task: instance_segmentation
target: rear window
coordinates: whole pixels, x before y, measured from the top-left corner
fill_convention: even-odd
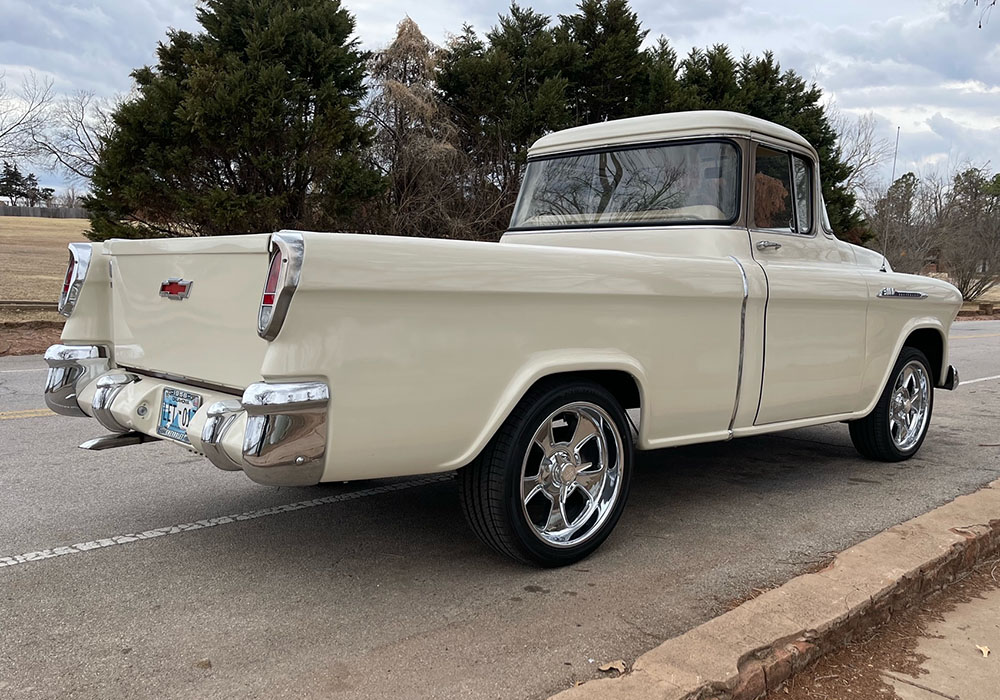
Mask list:
[[[654,224],[729,223],[737,219],[739,204],[739,153],[735,144],[727,141],[669,144],[553,157],[529,162],[511,222],[512,229]]]

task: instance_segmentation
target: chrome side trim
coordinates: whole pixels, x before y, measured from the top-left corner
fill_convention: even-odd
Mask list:
[[[310,485],[318,482],[324,468],[329,390],[326,384],[319,382],[285,383],[262,383],[250,385],[243,394],[242,405],[248,415],[243,444],[244,471],[255,482],[272,485]]]
[[[918,291],[900,290],[890,287],[882,288],[877,295],[880,298],[899,298],[922,299],[927,298],[928,294]]]
[[[58,304],[58,312],[67,318],[71,315],[77,302],[89,269],[92,255],[92,246],[87,243],[74,243],[68,243],[70,258],[68,265],[75,263],[69,289],[61,293]]]
[[[131,383],[141,381],[137,375],[129,373],[115,373],[100,377],[97,381],[97,389],[92,402],[93,415],[105,428],[114,433],[127,433],[131,429],[119,423],[112,413],[111,408],[115,399],[124,387]]]
[[[78,447],[87,450],[98,451],[120,447],[135,445],[154,441],[157,439],[136,431],[132,431],[126,433],[107,435],[86,441]]]
[[[242,470],[243,465],[230,457],[221,444],[227,433],[243,411],[240,401],[236,400],[227,400],[213,403],[207,410],[207,418],[202,431],[201,439],[203,452],[213,465],[225,471],[235,471]]]
[[[955,390],[960,384],[959,372],[957,368],[950,364],[944,381],[939,387],[946,390]]]
[[[261,299],[261,310],[258,317],[258,333],[264,339],[270,341],[276,338],[283,324],[293,295],[299,283],[304,257],[304,240],[301,233],[295,232],[280,231],[272,234],[269,243],[269,251],[273,254],[275,250],[283,258],[281,278],[279,280],[273,305],[270,311],[270,316],[265,320],[262,312],[264,290]]]
[[[736,392],[733,411],[728,429],[731,438],[733,434],[733,430],[738,411],[741,393],[745,348],[745,339],[746,311],[749,293],[748,279],[743,264],[734,256],[728,256],[738,265],[742,277],[743,291],[743,295],[741,307],[740,326],[740,337],[738,367]]]
[[[54,412],[62,415],[83,417],[87,415],[78,404],[77,399],[80,390],[95,377],[109,370],[109,350],[106,346],[96,345],[82,345],[78,346],[57,344],[49,347],[44,354],[44,358],[49,367],[43,394],[47,407]]]

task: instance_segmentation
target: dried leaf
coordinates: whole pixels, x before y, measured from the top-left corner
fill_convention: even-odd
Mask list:
[[[983,657],[988,657],[991,649],[987,646],[976,645],[977,650],[979,650]]]
[[[607,672],[616,671],[620,674],[624,674],[626,670],[626,663],[620,659],[615,661],[603,664],[598,667],[598,671]]]

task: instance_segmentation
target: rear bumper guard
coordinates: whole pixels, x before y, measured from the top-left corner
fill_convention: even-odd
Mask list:
[[[96,377],[108,371],[110,364],[108,347],[101,345],[67,345],[57,344],[49,347],[45,353],[44,358],[49,368],[44,391],[44,399],[48,408],[57,414],[82,417],[87,415],[80,406],[77,400],[80,390]]]
[[[241,401],[222,401],[209,406],[201,437],[203,451],[214,465],[225,470],[241,469],[254,481],[268,485],[312,485],[318,483],[323,473],[327,438],[327,416],[329,400],[329,390],[326,384],[319,382],[288,383],[262,383],[254,383],[246,389]],[[243,412],[247,415],[242,450],[242,464],[237,464],[224,449],[223,441]]]
[[[102,376],[97,380],[96,389],[92,402],[93,415],[99,423],[112,433],[128,433],[131,429],[127,426],[121,424],[112,412],[112,405],[115,399],[125,387],[141,380],[138,375],[126,372],[118,372]]]

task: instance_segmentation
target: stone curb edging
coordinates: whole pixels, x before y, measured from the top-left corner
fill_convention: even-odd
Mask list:
[[[858,632],[888,621],[896,610],[904,609],[955,579],[978,561],[1000,551],[1000,479],[982,489],[887,530],[839,554],[829,566],[819,572],[802,575],[639,656],[629,673],[617,678],[594,680],[554,695],[552,700],[757,700],[822,655],[844,645]]]

